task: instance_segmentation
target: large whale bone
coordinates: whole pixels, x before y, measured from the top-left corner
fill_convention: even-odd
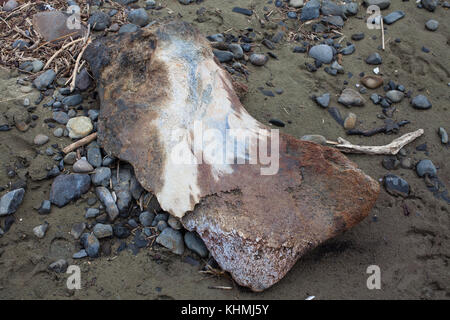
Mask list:
[[[90,45],[85,54],[96,79],[101,106],[98,130],[99,142],[107,152],[133,165],[137,178],[143,187],[155,194],[162,208],[175,216],[179,217],[186,228],[198,233],[220,266],[231,274],[236,282],[255,291],[262,291],[280,280],[304,253],[355,225],[367,216],[375,202],[379,192],[379,184],[360,170],[337,150],[297,139],[270,129],[250,116],[240,103],[228,74],[215,59],[209,44],[191,25],[180,21],[151,26],[136,33],[101,38]],[[232,141],[238,131],[247,139]]]

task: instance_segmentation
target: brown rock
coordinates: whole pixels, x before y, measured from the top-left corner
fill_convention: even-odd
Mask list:
[[[197,231],[220,266],[231,274],[238,283],[257,291],[262,291],[280,280],[303,254],[330,238],[348,229],[366,217],[375,203],[379,190],[379,184],[366,175],[341,153],[334,149],[280,134],[278,149],[276,131],[271,131],[248,114],[239,101],[228,73],[216,62],[209,43],[189,23],[173,22],[140,30],[132,35],[112,36],[102,38],[90,45],[85,54],[98,85],[101,107],[98,125],[98,138],[106,152],[132,164],[141,186],[155,194],[163,210],[182,219],[183,225],[191,231]],[[213,158],[206,148],[202,149],[202,135],[210,129],[226,138],[232,129],[244,130],[252,142],[250,146],[238,141],[237,153],[227,158]],[[246,159],[255,160],[247,150],[266,151],[261,141],[266,141],[266,135],[273,156],[271,164],[273,171],[261,163],[237,164]],[[219,152],[225,147],[220,143],[214,151]],[[183,163],[188,158],[202,162]],[[202,126],[201,131],[196,130],[199,121]],[[174,131],[179,139],[174,142]]]
[[[77,24],[73,23],[74,18],[67,14],[60,11],[46,11],[44,12],[40,12],[35,14],[32,19],[33,27],[46,41],[52,41],[61,38],[70,34],[73,39],[77,38],[81,36],[86,32],[86,28],[82,25],[78,28]]]
[[[357,116],[353,113],[349,113],[344,122],[344,128],[347,130],[353,129],[356,125]]]
[[[26,132],[29,128],[29,124],[26,123],[22,121],[19,121],[15,123],[15,125],[18,130],[22,132]]]
[[[375,89],[383,85],[384,81],[382,77],[374,75],[369,75],[365,76],[360,80],[361,84],[362,84],[368,88],[373,89]]]
[[[361,94],[353,89],[349,88],[345,88],[347,89],[344,89],[340,96],[338,100],[338,102],[346,106],[362,106],[365,104],[365,100],[361,95]]]

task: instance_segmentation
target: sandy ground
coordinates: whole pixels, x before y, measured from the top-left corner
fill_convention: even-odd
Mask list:
[[[56,143],[63,147],[70,142],[68,138],[55,138],[43,120],[51,116],[49,108],[44,109],[41,104],[34,113],[39,116],[35,127],[23,133],[14,128],[7,132],[0,132],[0,186],[6,186],[18,178],[8,178],[7,169],[27,159],[31,166],[17,171],[20,176],[29,178],[24,201],[15,215],[15,223],[0,240],[0,299],[236,299],[304,299],[310,295],[325,299],[450,299],[450,275],[449,271],[450,245],[449,237],[450,217],[449,204],[433,195],[413,170],[402,168],[392,171],[409,182],[413,194],[406,199],[390,196],[383,188],[376,205],[368,218],[349,232],[329,241],[299,260],[283,280],[265,292],[256,294],[236,286],[231,290],[214,290],[208,286],[234,286],[228,277],[209,277],[199,273],[202,263],[198,267],[184,262],[186,254],[200,260],[188,251],[183,257],[176,256],[161,248],[141,250],[136,256],[126,250],[116,255],[117,242],[111,240],[112,254],[93,260],[74,261],[70,258],[77,249],[77,243],[69,234],[72,225],[83,220],[89,193],[76,202],[60,209],[53,207],[50,216],[40,216],[35,210],[43,199],[48,199],[51,180],[32,181],[31,175],[37,176],[51,162],[51,157],[37,156],[32,141],[36,133],[44,133],[52,139],[46,146]],[[373,128],[384,124],[377,116],[382,110],[368,100],[372,92],[383,93],[383,89],[371,90],[364,95],[368,101],[364,107],[353,107],[351,111],[336,102],[346,79],[352,87],[359,81],[359,72],[371,73],[372,68],[363,60],[381,44],[380,30],[368,30],[364,22],[364,9],[360,8],[359,14],[349,19],[342,31],[348,41],[352,33],[365,32],[366,38],[356,43],[356,52],[343,60],[344,69],[354,75],[350,80],[347,75],[330,76],[322,69],[310,74],[304,67],[305,61],[313,62],[304,54],[292,54],[293,43],[284,41],[273,51],[280,60],[271,59],[263,68],[250,66],[249,92],[242,103],[254,117],[264,123],[275,117],[287,123],[282,131],[297,137],[307,134],[321,134],[332,140],[345,135],[344,129],[333,120],[326,110],[320,108],[308,97],[312,94],[332,93],[332,103],[345,115],[350,111],[358,115],[359,128]],[[403,9],[407,17],[386,28],[386,43],[381,70],[385,80],[391,79],[417,94],[421,92],[427,95],[434,105],[431,110],[421,112],[412,108],[407,99],[398,104],[394,119],[412,121],[400,130],[400,135],[423,127],[426,135],[404,148],[414,163],[427,157],[437,166],[439,179],[450,188],[449,148],[441,143],[436,129],[443,127],[449,131],[449,97],[450,67],[448,11],[440,7],[433,13],[415,8],[415,1],[394,1],[386,12]],[[172,17],[181,14],[183,20],[192,22],[206,34],[243,29],[250,26],[259,32],[273,34],[277,30],[261,29],[255,16],[250,19],[230,11],[234,6],[249,7],[252,2],[260,15],[267,1],[207,0],[199,5],[182,6],[175,0],[162,0],[173,12]],[[4,113],[11,108],[22,108],[23,94],[16,82],[18,73],[0,68],[0,111]],[[66,290],[67,275],[47,271],[48,264],[62,257],[82,268],[82,289],[75,291]],[[381,179],[388,171],[381,166],[382,156],[351,155],[351,159],[375,179]],[[381,269],[382,289],[369,290],[366,285],[368,265],[378,265]],[[369,138],[352,136],[347,139],[355,143],[369,145],[386,144],[396,137],[380,134]],[[202,6],[212,10],[220,7],[221,15],[211,15],[209,22],[195,23],[196,11]],[[264,97],[257,87],[266,87],[268,80],[285,92],[275,97]],[[51,225],[44,239],[37,240],[31,229],[47,220]],[[431,18],[441,21],[439,29],[435,32],[426,31],[423,24]],[[167,9],[155,13],[154,19],[170,15]],[[426,142],[428,154],[414,149]],[[37,96],[37,90],[27,94],[33,102]],[[422,45],[429,48],[431,53],[421,52]],[[409,208],[410,215],[404,213],[404,204]],[[92,102],[91,108],[97,108],[96,102]],[[0,226],[6,222],[2,216]],[[267,52],[265,47],[256,50]],[[401,43],[393,42],[400,37]]]

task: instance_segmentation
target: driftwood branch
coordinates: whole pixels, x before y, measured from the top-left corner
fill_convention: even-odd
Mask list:
[[[343,152],[348,153],[359,153],[377,155],[395,155],[406,145],[410,143],[422,135],[423,135],[424,131],[423,129],[419,129],[419,130],[412,132],[406,134],[394,140],[390,144],[383,146],[365,146],[355,145],[344,139],[339,136],[337,144],[336,142],[327,141],[327,143],[331,144],[338,149]]]
[[[90,26],[89,24],[87,32],[84,38],[84,44],[76,60],[75,65],[72,76],[72,80],[70,86],[70,92],[73,92],[75,88],[79,65],[84,53],[88,46],[91,42],[90,33]]]
[[[95,132],[71,144],[63,149],[63,152],[66,154],[78,148],[90,143],[91,142],[97,138],[97,132]]]

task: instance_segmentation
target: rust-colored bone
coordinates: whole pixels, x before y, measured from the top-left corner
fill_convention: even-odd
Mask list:
[[[185,228],[198,232],[215,259],[224,270],[228,271],[239,284],[250,287],[253,291],[262,291],[280,280],[303,254],[328,239],[352,227],[367,216],[375,202],[379,192],[379,184],[359,170],[356,165],[335,149],[300,140],[284,134],[279,134],[279,170],[274,175],[261,175],[262,163],[238,164],[238,160],[246,157],[253,146],[258,152],[262,147],[253,140],[242,154],[236,153],[234,164],[206,162],[192,165],[175,163],[171,157],[172,152],[179,144],[173,143],[169,136],[181,127],[181,140],[195,159],[206,154],[205,145],[196,150],[195,142],[198,135],[194,128],[195,121],[201,121],[205,130],[216,129],[221,133],[230,128],[243,128],[254,135],[258,132],[270,133],[269,129],[250,116],[240,103],[227,72],[215,61],[210,45],[191,25],[180,22],[171,22],[130,34],[107,37],[92,43],[85,55],[96,78],[101,102],[98,136],[101,144],[107,152],[131,163],[142,186],[156,195],[163,209],[181,218]],[[269,146],[275,145],[275,137],[270,135]]]

